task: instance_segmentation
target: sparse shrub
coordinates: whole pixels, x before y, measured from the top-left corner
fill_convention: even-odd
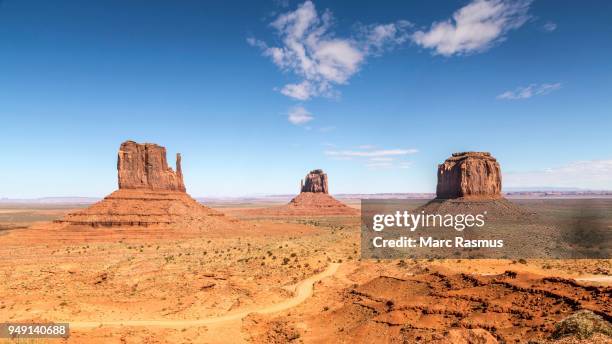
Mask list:
[[[598,315],[597,315],[590,311],[586,310],[582,310],[566,318],[557,324],[556,325],[552,337],[556,339],[568,336],[573,336],[579,339],[585,339],[589,338],[596,333],[600,333],[608,336],[612,336],[612,328],[611,324]]]
[[[283,259],[282,265],[287,265],[287,264],[290,260],[290,259],[286,257],[284,258]]]
[[[517,261],[521,264],[527,264],[527,261],[526,260],[521,258],[522,259],[520,259]]]

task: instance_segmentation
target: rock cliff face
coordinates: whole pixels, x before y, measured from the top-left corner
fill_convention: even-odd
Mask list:
[[[301,188],[300,192],[305,192],[320,193],[329,194],[328,185],[328,181],[327,174],[320,169],[315,170],[311,171],[307,174],[305,178],[301,183]]]
[[[164,147],[150,143],[140,144],[133,141],[126,141],[120,145],[117,164],[119,189],[142,189],[155,190],[186,191],[183,179],[181,167],[181,156],[177,153],[176,162],[176,173],[169,167],[166,158],[166,150]]]
[[[119,189],[107,196],[101,201],[89,207],[66,215],[59,223],[74,226],[109,227],[168,227],[186,229],[223,228],[228,224],[236,221],[225,218],[223,214],[200,204],[186,193],[181,167],[181,157],[177,153],[176,172],[169,168],[166,159],[166,151],[164,147],[151,143],[141,144],[131,141],[126,141],[120,145],[117,164]]]
[[[501,176],[500,165],[490,153],[486,152],[463,152],[454,154],[438,167],[437,199],[453,199],[457,198],[474,199],[494,199],[501,198]]]

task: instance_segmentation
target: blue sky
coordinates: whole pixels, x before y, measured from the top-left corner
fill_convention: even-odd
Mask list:
[[[433,2],[362,1],[270,2],[66,1],[0,1],[0,104],[2,159],[0,197],[21,198],[49,196],[103,196],[116,188],[116,151],[124,139],[166,145],[170,154],[181,151],[188,192],[196,196],[232,196],[297,192],[300,179],[311,169],[322,168],[329,173],[331,193],[428,192],[435,190],[435,167],[453,152],[468,150],[491,151],[501,163],[505,187],[531,187],[544,186],[612,189],[612,3],[608,1],[568,2],[546,1],[463,1]]]

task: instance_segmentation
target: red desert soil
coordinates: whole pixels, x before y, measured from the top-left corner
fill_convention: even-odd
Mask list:
[[[220,224],[232,219],[225,218],[223,213],[214,210],[199,203],[184,192],[172,191],[164,191],[140,189],[120,189],[107,196],[101,201],[85,209],[71,213],[57,222],[75,225],[89,225],[95,227],[145,226],[183,224],[205,227]]]
[[[342,266],[338,274],[315,285],[315,296],[295,309],[270,318],[255,317],[252,322],[246,322],[244,330],[252,334],[251,340],[256,343],[283,342],[295,337],[307,343],[326,343],[333,337],[335,343],[507,343],[548,342],[556,323],[582,309],[591,310],[608,321],[612,318],[611,287],[585,285],[570,279],[509,271],[499,274],[486,276],[453,272],[448,262],[437,268],[422,262],[395,261],[384,263],[350,263]],[[603,335],[583,343],[603,343],[612,341]]]
[[[4,231],[0,241],[0,318],[10,321],[75,321],[68,343],[288,343],[360,342],[364,343],[413,342],[420,336],[420,342],[468,343],[467,339],[527,343],[530,339],[545,343],[555,323],[580,309],[590,309],[609,320],[611,315],[609,280],[598,283],[572,281],[567,278],[600,279],[610,274],[610,260],[550,261],[530,260],[524,264],[505,260],[417,260],[359,261],[359,216],[330,216],[313,219],[294,216],[278,217],[272,222],[263,217],[224,221],[217,226],[183,226],[93,227],[56,223],[38,224],[29,229]],[[589,343],[606,342],[605,336]]]

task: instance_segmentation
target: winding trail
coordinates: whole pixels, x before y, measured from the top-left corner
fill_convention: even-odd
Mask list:
[[[341,264],[336,263],[332,263],[322,272],[312,276],[298,283],[294,288],[294,296],[282,302],[265,306],[231,313],[224,315],[200,319],[184,320],[130,320],[96,321],[85,321],[69,322],[70,329],[88,329],[103,326],[107,327],[110,326],[116,327],[127,326],[150,326],[170,328],[183,328],[195,326],[208,325],[240,320],[248,315],[253,313],[264,314],[270,314],[286,310],[294,307],[300,304],[313,295],[314,288],[314,284],[324,278],[329,277],[335,274]]]

